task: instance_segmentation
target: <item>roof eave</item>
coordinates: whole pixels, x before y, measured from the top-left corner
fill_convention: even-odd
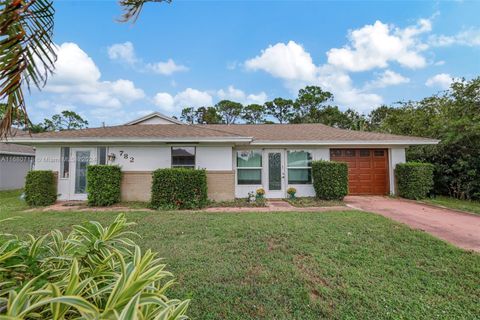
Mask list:
[[[434,145],[438,144],[441,140],[435,140],[430,140],[421,141],[417,140],[371,140],[301,140],[289,141],[267,140],[256,140],[252,141],[251,145],[314,145],[323,146],[338,145],[345,146],[360,145],[358,146],[383,145],[405,146],[416,145]]]
[[[254,140],[250,137],[209,137],[201,138],[197,137],[175,138],[133,138],[111,137],[105,138],[93,137],[91,138],[37,138],[21,139],[23,138],[12,139],[11,141],[17,144],[27,145],[38,144],[70,143],[190,143],[202,142],[215,143],[213,142],[222,143],[248,143]]]

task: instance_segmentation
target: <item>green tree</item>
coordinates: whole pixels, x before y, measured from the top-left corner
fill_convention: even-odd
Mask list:
[[[209,107],[201,107],[197,109],[195,113],[196,115],[196,119],[197,123],[202,124],[218,124],[222,123],[222,119],[220,115],[218,113],[216,108],[211,106]]]
[[[24,96],[24,88],[32,86],[42,88],[46,83],[48,76],[53,72],[56,59],[56,51],[53,41],[54,15],[53,0],[0,0],[0,101],[5,101],[7,105],[3,116],[0,120],[0,139],[6,137],[18,114],[23,113],[28,116]],[[171,0],[120,0],[119,3],[124,12],[120,20],[121,22],[136,21],[141,10],[146,2],[171,2]]]
[[[265,121],[265,114],[266,110],[264,105],[254,104],[250,104],[244,108],[242,119],[248,124],[257,124],[264,123]]]
[[[241,117],[243,110],[243,106],[241,103],[235,102],[228,100],[220,100],[215,106],[216,109],[221,118],[223,123],[228,124],[233,124]]]
[[[266,102],[265,107],[267,114],[277,119],[279,123],[287,123],[291,121],[295,115],[294,110],[294,102],[289,99],[277,98],[272,101]]]
[[[53,115],[51,119],[45,119],[43,123],[43,127],[45,128],[45,131],[55,131],[72,130],[76,130],[86,128],[88,125],[88,121],[83,119],[80,115],[72,111],[65,110],[58,114]]]
[[[186,123],[193,124],[195,123],[196,119],[196,110],[192,107],[185,107],[187,108],[183,108],[181,112],[180,120]]]
[[[322,108],[325,102],[333,100],[333,94],[327,91],[323,91],[321,87],[315,86],[308,86],[304,88],[299,90],[297,98],[295,102],[295,117],[293,120],[294,123],[301,123],[312,122],[310,118],[318,109]]]

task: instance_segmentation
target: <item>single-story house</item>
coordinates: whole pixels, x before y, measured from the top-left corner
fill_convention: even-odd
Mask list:
[[[285,198],[288,187],[296,187],[298,196],[314,196],[311,167],[312,160],[325,160],[346,161],[349,166],[349,194],[368,195],[383,195],[395,193],[394,170],[397,163],[405,162],[405,148],[412,145],[438,144],[437,140],[414,137],[339,129],[320,124],[194,125],[184,123],[159,113],[153,113],[124,125],[35,134],[30,137],[17,137],[14,142],[36,146],[36,169],[58,171],[58,191],[60,200],[86,200],[86,172],[88,164],[115,164],[121,166],[123,172],[122,185],[122,199],[126,201],[148,201],[150,197],[151,177],[152,171],[159,168],[181,167],[206,169],[209,198],[216,200],[225,200],[244,197],[260,188],[265,188],[267,198]]]
[[[29,146],[1,142],[0,145],[0,190],[9,190],[20,189],[24,187],[26,174],[31,170],[34,164],[35,154],[35,149]]]

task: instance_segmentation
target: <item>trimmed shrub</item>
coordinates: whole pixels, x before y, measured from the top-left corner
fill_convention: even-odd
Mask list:
[[[312,168],[313,184],[317,198],[325,200],[342,200],[348,193],[348,167],[346,163],[320,160],[320,161],[312,161]]]
[[[26,177],[25,188],[25,200],[29,206],[46,206],[54,204],[57,198],[57,192],[56,179],[55,175],[53,171],[43,170],[35,170],[28,172]]]
[[[434,167],[431,163],[410,162],[397,164],[395,171],[397,181],[398,195],[408,199],[422,199],[426,197],[432,189],[434,184],[433,177]]]
[[[207,182],[206,171],[202,170],[178,168],[167,169],[159,169],[153,172],[151,202],[152,208],[173,209],[191,209],[202,208],[208,203],[207,192]]]
[[[121,195],[121,167],[114,165],[89,165],[87,171],[87,184],[88,204],[94,206],[108,206],[119,202]]]

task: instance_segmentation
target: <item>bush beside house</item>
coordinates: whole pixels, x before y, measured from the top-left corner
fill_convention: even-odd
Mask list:
[[[195,209],[204,207],[208,203],[207,190],[207,178],[205,170],[188,169],[178,168],[170,169],[159,169],[153,172],[151,202],[152,207],[156,208],[171,209]]]
[[[348,193],[348,167],[346,163],[320,160],[321,161],[313,161],[312,166],[312,170],[313,184],[317,198],[325,200],[342,200]]]
[[[119,166],[107,165],[89,165],[87,172],[87,194],[88,204],[94,206],[108,206],[120,202],[121,194],[121,169]]]
[[[29,171],[26,177],[25,188],[25,200],[29,206],[46,206],[54,204],[57,198],[56,178],[53,171],[42,170]]]
[[[434,166],[428,163],[410,162],[397,164],[395,171],[398,193],[399,196],[409,199],[419,199],[426,198],[429,193],[432,189],[434,184],[433,178]]]

